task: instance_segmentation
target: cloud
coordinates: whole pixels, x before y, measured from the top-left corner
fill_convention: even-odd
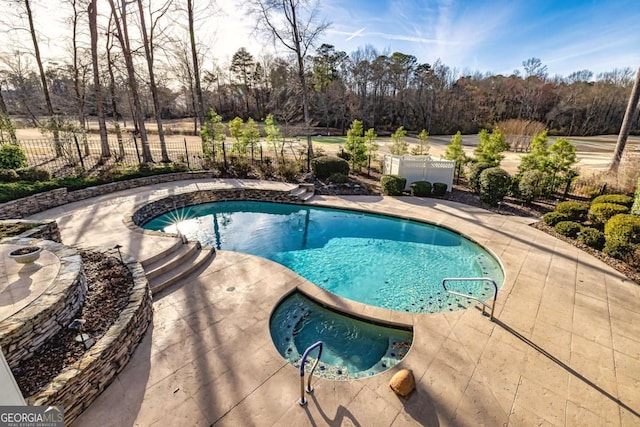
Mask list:
[[[362,33],[366,28],[367,27],[363,27],[350,35],[350,36],[345,39],[345,41],[348,41],[352,39],[361,35]]]

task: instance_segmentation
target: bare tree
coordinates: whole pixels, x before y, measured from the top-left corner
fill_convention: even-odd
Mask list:
[[[2,91],[2,82],[0,82],[0,114],[7,115],[8,115],[8,112]]]
[[[55,116],[49,92],[46,75],[41,57],[31,6],[30,0],[22,0],[26,13],[29,26],[29,30],[33,44],[34,50],[34,54],[39,71],[42,88],[45,100],[46,112],[51,117]],[[54,141],[56,156],[62,156],[62,148],[59,139],[59,134],[58,129],[54,127],[53,132]]]
[[[122,131],[119,122],[119,116],[116,89],[116,85],[113,60],[112,56],[113,38],[111,37],[113,24],[113,17],[112,13],[109,17],[108,30],[106,33],[106,45],[107,67],[109,78],[109,89],[111,101],[112,118],[115,129],[119,147],[119,154],[120,158],[124,158],[124,147],[122,137]]]
[[[197,116],[201,127],[204,122],[204,105],[200,77],[200,69],[198,59],[197,45],[196,44],[194,22],[194,0],[187,0],[187,12],[188,18],[189,36],[191,48],[192,61],[193,61],[192,67],[195,93],[197,110]]]
[[[629,99],[627,107],[618,137],[616,147],[615,146],[613,157],[608,169],[609,172],[617,172],[626,144],[637,109],[640,98],[640,69],[639,67],[635,80]]]
[[[170,162],[168,155],[163,128],[159,101],[158,96],[158,90],[156,85],[154,67],[154,30],[160,18],[167,13],[169,9],[170,1],[164,3],[158,10],[159,15],[154,21],[153,12],[150,13],[152,21],[152,29],[150,35],[147,33],[144,10],[143,9],[142,0],[137,0],[140,18],[140,24],[146,60],[148,66],[149,78],[149,85],[152,95],[153,103],[161,149],[162,162],[166,163]]]
[[[144,121],[144,116],[138,91],[138,86],[135,73],[128,31],[126,5],[127,7],[127,0],[122,0],[120,7],[116,7],[113,0],[109,0],[114,20],[116,32],[116,38],[119,40],[127,69],[128,80],[133,106],[133,110],[138,131],[140,135],[142,146],[143,162],[153,162]]]
[[[105,115],[103,103],[102,90],[100,79],[98,60],[98,52],[97,45],[98,41],[97,26],[97,4],[96,0],[91,0],[88,6],[89,23],[91,43],[91,52],[93,71],[93,77],[97,111],[101,144],[101,154],[102,158],[106,158],[110,157],[110,149],[108,143]]]
[[[68,0],[72,10],[72,14],[69,19],[72,27],[72,68],[74,84],[74,88],[76,99],[77,117],[82,129],[85,130],[86,117],[85,116],[85,94],[84,87],[80,78],[80,70],[81,66],[80,61],[80,55],[78,43],[80,18],[80,10],[81,6],[79,0]]]
[[[310,0],[252,0],[250,12],[256,17],[256,29],[271,39],[274,44],[279,43],[296,56],[298,77],[302,93],[304,122],[307,139],[307,168],[309,168],[311,159],[313,155],[313,148],[311,138],[311,117],[309,109],[309,96],[305,73],[305,60],[309,48],[313,46],[322,32],[328,27],[329,23],[319,20],[317,16],[318,12],[318,2]]]

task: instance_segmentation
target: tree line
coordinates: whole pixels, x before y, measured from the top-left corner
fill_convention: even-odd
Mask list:
[[[257,58],[241,47],[227,64],[215,59],[215,50],[197,37],[206,17],[215,12],[215,3],[190,0],[130,1],[65,0],[60,6],[68,10],[68,58],[58,63],[42,62],[33,0],[11,0],[15,6],[14,33],[27,32],[31,43],[22,43],[19,49],[4,53],[0,59],[0,113],[23,117],[32,125],[42,125],[43,117],[61,116],[85,128],[89,117],[99,117],[101,137],[106,139],[106,126],[110,124],[120,137],[120,123],[129,121],[143,142],[143,154],[149,158],[145,120],[154,120],[161,143],[164,139],[163,120],[193,117],[193,133],[197,135],[212,108],[227,122],[236,117],[263,121],[270,113],[280,125],[298,124],[308,128],[324,128],[344,134],[353,120],[361,120],[363,128],[389,134],[400,126],[411,133],[424,129],[430,134],[476,133],[512,118],[543,123],[552,135],[593,135],[618,133],[635,77],[631,69],[617,69],[596,75],[584,69],[565,76],[550,76],[545,65],[537,57],[523,61],[522,68],[508,75],[461,72],[439,61],[421,64],[411,53],[383,52],[368,44],[349,54],[320,41],[327,23],[314,20],[317,5],[309,1],[252,0],[249,5],[257,27],[287,48],[288,55],[264,54]],[[640,119],[631,117],[631,133],[640,133]],[[276,16],[295,19],[276,21]]]

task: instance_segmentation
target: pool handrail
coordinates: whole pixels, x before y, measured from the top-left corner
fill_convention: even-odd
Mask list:
[[[303,354],[301,361],[299,370],[300,374],[301,383],[301,397],[299,401],[300,406],[305,406],[307,403],[304,392],[310,393],[313,392],[313,388],[311,385],[311,380],[314,372],[320,360],[322,354],[323,346],[323,341],[318,341],[307,348]],[[306,391],[304,386],[305,364],[310,352],[314,350],[315,348],[319,349],[317,358],[310,372],[306,389]]]
[[[494,313],[496,301],[497,300],[498,288],[497,283],[493,279],[485,277],[465,277],[463,278],[444,278],[442,281],[442,286],[445,291],[446,292],[452,295],[460,296],[477,301],[482,305],[482,311],[485,315],[485,307],[491,307],[490,320],[493,321],[494,319]],[[494,290],[493,299],[491,306],[484,301],[479,298],[472,295],[458,292],[447,289],[446,282],[450,282],[452,281],[477,281],[490,282],[493,286]]]

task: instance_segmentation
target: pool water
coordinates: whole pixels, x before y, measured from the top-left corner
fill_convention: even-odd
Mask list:
[[[442,279],[453,277],[482,277],[494,279],[501,287],[504,277],[499,262],[480,246],[452,231],[433,225],[381,215],[344,210],[287,204],[249,201],[228,201],[203,204],[177,210],[158,217],[145,224],[143,228],[174,233],[179,232],[188,238],[219,249],[249,253],[269,259],[284,265],[315,284],[337,295],[367,304],[394,310],[410,312],[440,312],[461,309],[476,304],[472,300],[447,294],[442,288]],[[452,282],[449,289],[487,300],[493,295],[492,287],[484,282]]]
[[[373,324],[336,313],[320,305],[297,293],[293,293],[277,306],[271,318],[270,328],[273,341],[280,354],[293,365],[299,367],[302,355],[308,347],[318,341],[323,341],[323,351],[316,374],[330,379],[350,379],[366,377],[386,370],[396,365],[407,354],[412,342],[412,332],[400,329]],[[315,350],[310,356],[318,355]]]

